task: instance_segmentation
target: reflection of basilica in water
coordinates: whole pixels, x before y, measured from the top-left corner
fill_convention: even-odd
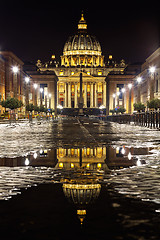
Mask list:
[[[40,167],[44,166],[46,168],[53,169],[51,177],[50,182],[54,183],[58,183],[62,184],[63,191],[65,196],[70,202],[74,204],[78,218],[80,219],[80,222],[82,225],[87,213],[88,205],[93,204],[96,200],[100,194],[103,182],[110,176],[111,169],[116,169],[133,166],[134,165],[139,165],[144,164],[136,156],[136,149],[132,148],[127,148],[124,146],[114,148],[110,146],[98,146],[96,147],[71,148],[45,149],[40,149],[39,151],[25,157],[22,157],[10,159],[0,159],[0,166],[8,166],[12,167],[23,166]],[[143,154],[149,153],[149,148],[142,149]]]

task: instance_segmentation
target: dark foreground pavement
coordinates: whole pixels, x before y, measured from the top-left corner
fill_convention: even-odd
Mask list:
[[[91,239],[95,240],[106,239],[110,240],[115,239],[122,239],[149,240],[154,239],[159,240],[160,232],[160,221],[159,214],[155,213],[156,205],[154,204],[124,197],[112,191],[112,187],[108,189],[104,186],[103,186],[99,197],[94,204],[88,207],[86,217],[82,226],[81,226],[78,218],[77,218],[75,206],[68,202],[68,201],[64,196],[61,184],[42,184],[37,187],[33,187],[27,190],[23,190],[21,195],[16,196],[8,201],[0,201],[0,240],[9,240],[13,239],[22,240],[30,239],[39,240],[44,240],[83,239]]]

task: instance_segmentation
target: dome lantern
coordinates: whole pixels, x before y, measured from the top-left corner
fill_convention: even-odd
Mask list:
[[[81,18],[78,24],[78,29],[80,32],[83,31],[87,30],[87,25],[85,20],[84,17],[83,11],[82,10],[81,17]]]

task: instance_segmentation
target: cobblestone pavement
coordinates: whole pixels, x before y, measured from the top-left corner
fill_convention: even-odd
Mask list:
[[[131,125],[104,122],[97,119],[79,118],[72,118],[68,119],[59,119],[52,122],[45,121],[41,122],[34,122],[30,124],[27,122],[9,125],[5,124],[0,125],[0,158],[11,162],[16,158],[20,158],[28,159],[27,156],[33,155],[42,149],[73,148],[77,149],[82,148],[111,147],[116,151],[124,148],[128,151],[132,150],[134,153],[127,160],[131,159],[135,164],[128,167],[98,171],[94,171],[90,172],[85,170],[84,175],[91,182],[91,176],[96,177],[96,181],[101,185],[101,190],[99,196],[93,204],[89,204],[87,208],[87,214],[82,227],[76,215],[75,205],[67,200],[64,195],[62,188],[63,181],[72,177],[77,174],[76,170],[64,171],[60,169],[55,169],[55,166],[49,167],[44,165],[36,167],[30,166],[26,159],[26,166],[18,166],[12,167],[1,165],[0,170],[0,223],[3,239],[10,239],[14,237],[17,239],[66,239],[66,237],[73,239],[94,239],[133,239],[146,240],[155,239],[159,240],[160,232],[160,199],[159,195],[160,179],[160,136],[159,131]],[[82,176],[78,173],[75,178],[80,180]],[[105,164],[107,166],[109,159],[106,158]],[[6,231],[10,225],[10,232]]]

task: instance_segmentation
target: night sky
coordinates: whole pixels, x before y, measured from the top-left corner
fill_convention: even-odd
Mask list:
[[[19,2],[17,1],[2,1],[0,7],[0,49],[13,51],[18,57],[24,61],[35,61],[40,58],[42,61],[49,60],[52,54],[55,54],[58,59],[62,54],[64,44],[68,37],[76,33],[78,22],[80,19],[82,9],[88,25],[88,31],[91,35],[95,35],[101,44],[102,52],[107,60],[108,55],[112,54],[114,59],[118,61],[122,59],[125,59],[127,63],[142,62],[154,51],[159,47],[159,14],[158,12],[159,6],[158,2],[134,1],[89,1],[38,1],[24,1]]]

